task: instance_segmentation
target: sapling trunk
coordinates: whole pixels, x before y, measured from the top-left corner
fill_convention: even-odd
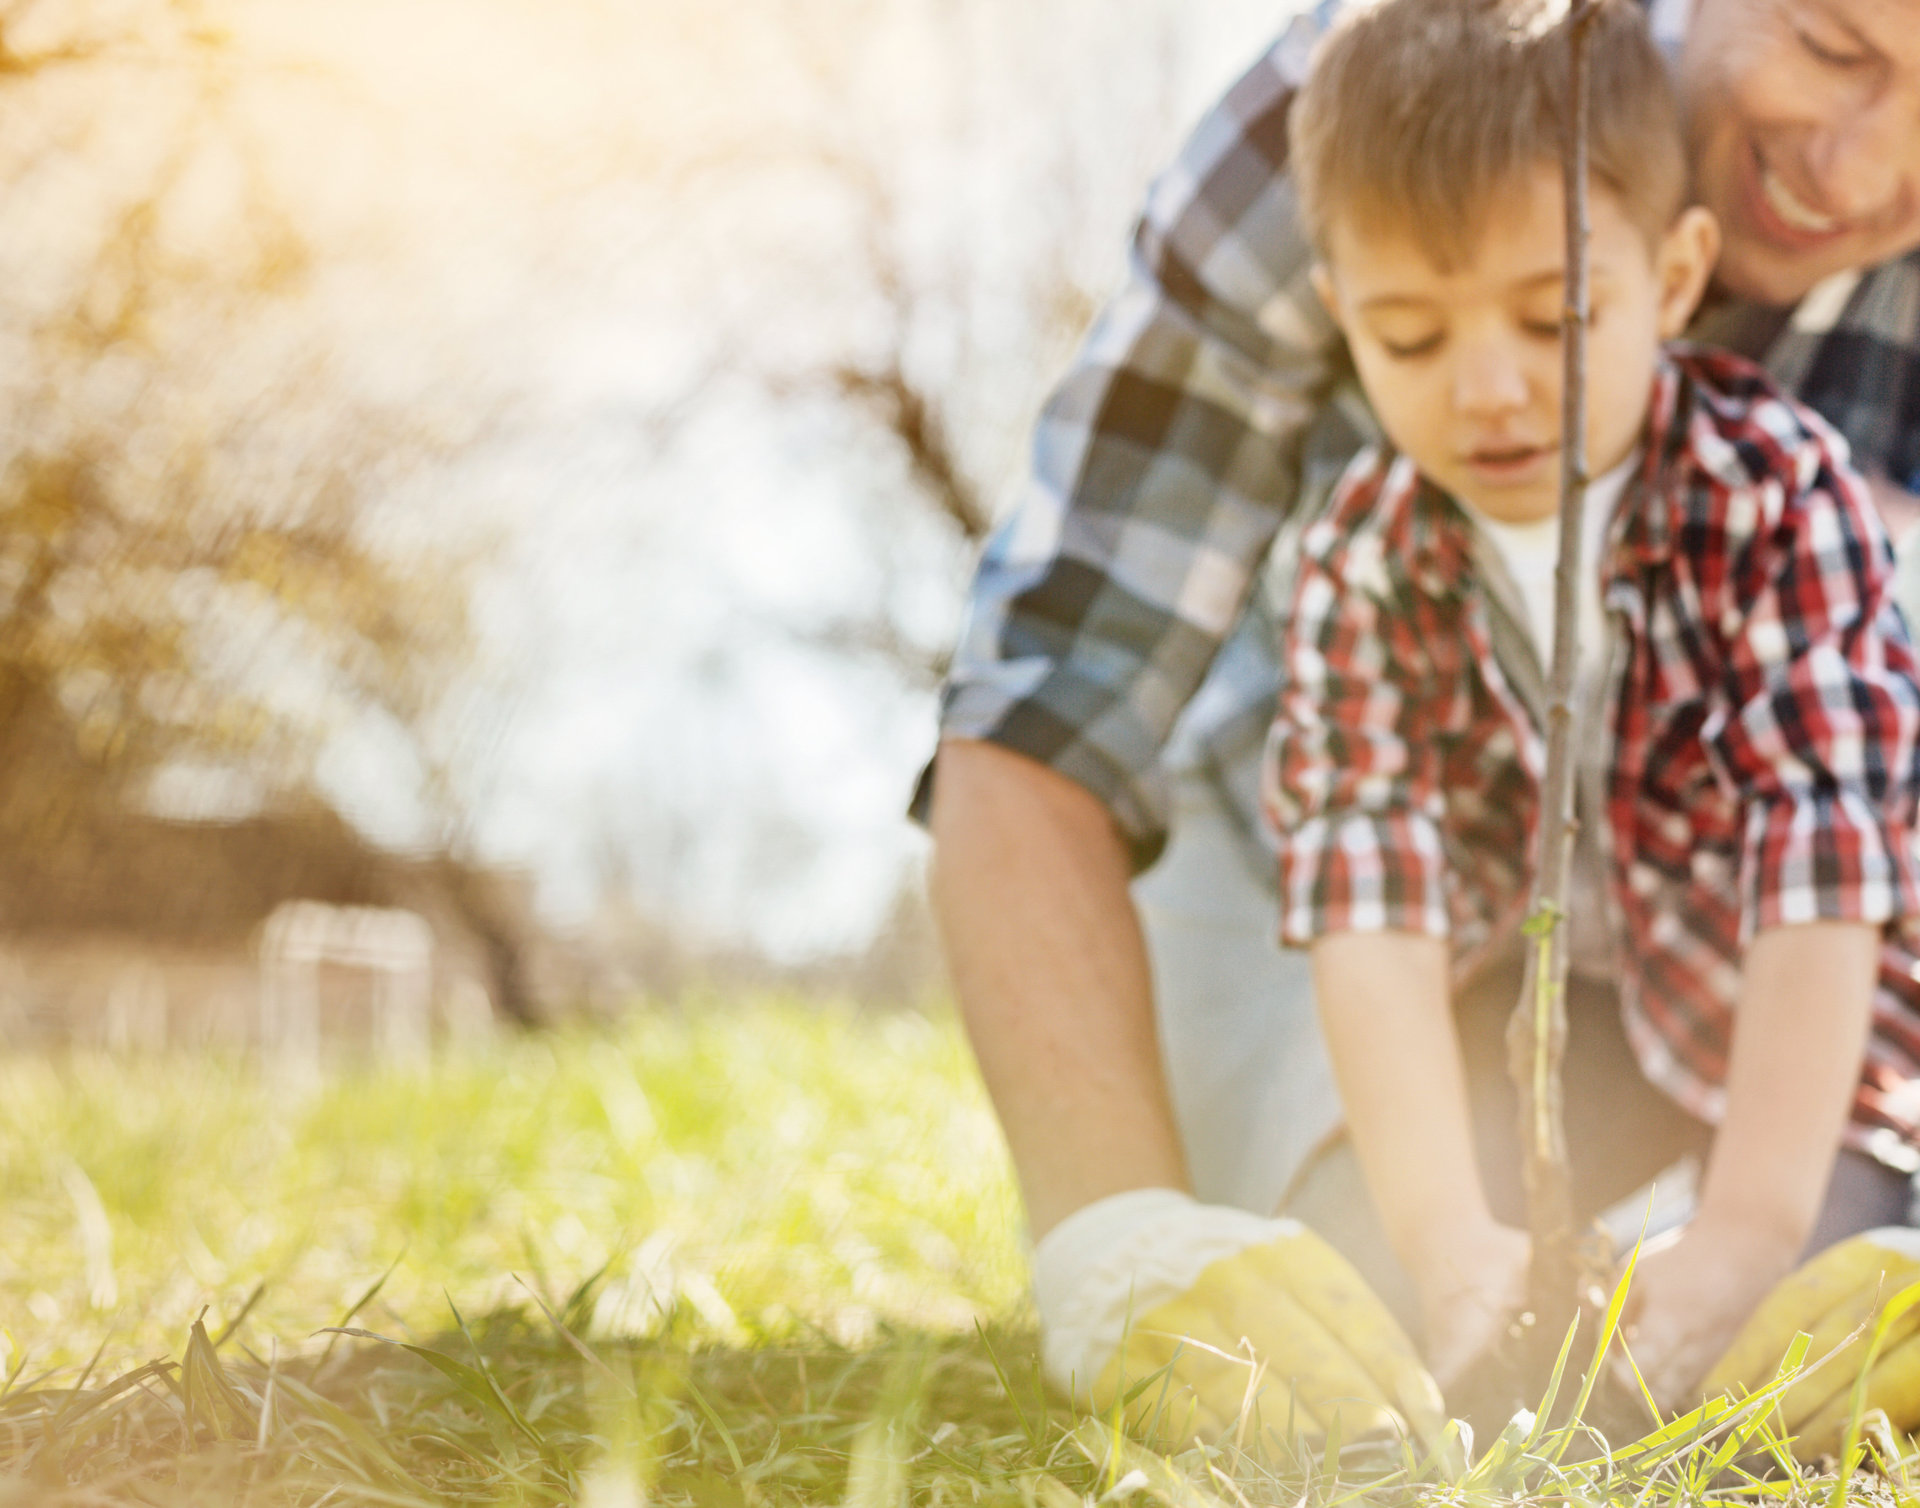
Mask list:
[[[1541,796],[1539,863],[1531,900],[1525,980],[1509,1033],[1510,1069],[1518,1090],[1532,1254],[1528,1291],[1536,1342],[1551,1358],[1578,1303],[1581,1267],[1572,1213],[1563,1108],[1562,1069],[1567,1029],[1565,999],[1569,949],[1566,905],[1575,832],[1573,710],[1578,655],[1577,602],[1582,560],[1582,517],[1588,480],[1586,446],[1586,338],[1589,319],[1588,202],[1589,25],[1600,0],[1574,0],[1566,25],[1571,76],[1564,146],[1566,253],[1560,537],[1555,586],[1555,619],[1547,714],[1547,763]]]

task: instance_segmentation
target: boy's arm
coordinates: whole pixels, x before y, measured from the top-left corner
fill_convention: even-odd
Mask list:
[[[1311,948],[1317,1004],[1357,1152],[1389,1237],[1422,1298],[1429,1362],[1443,1386],[1494,1339],[1525,1284],[1527,1237],[1491,1220],[1475,1161],[1459,1048],[1451,1011],[1447,859],[1442,833],[1447,803],[1446,749],[1475,731],[1460,679],[1470,662],[1432,649],[1454,643],[1459,625],[1395,568],[1418,495],[1412,467],[1379,457],[1352,467],[1325,511],[1304,530],[1295,593],[1280,636],[1283,687],[1264,771],[1266,803],[1279,839],[1282,938]]]
[[[1644,1257],[1635,1272],[1635,1359],[1658,1401],[1680,1408],[1767,1292],[1794,1266],[1817,1217],[1858,1082],[1870,1021],[1881,938],[1880,927],[1858,922],[1815,922],[1768,929],[1748,949],[1728,1073],[1726,1111],[1709,1160],[1699,1212],[1674,1245]]]
[[[1496,1223],[1488,1207],[1476,1162],[1461,1056],[1450,1004],[1448,943],[1441,939],[1401,932],[1330,934],[1312,948],[1315,987],[1323,1027],[1358,1158],[1395,1252],[1414,1281],[1424,1318],[1427,1362],[1443,1389],[1492,1344],[1524,1301],[1529,1247],[1525,1233]]]
[[[1740,793],[1747,821],[1739,884],[1747,944],[1729,1058],[1725,1112],[1709,1167],[1701,1214],[1669,1252],[1649,1258],[1636,1282],[1642,1304],[1636,1355],[1673,1402],[1684,1398],[1770,1285],[1794,1264],[1817,1212],[1867,1055],[1880,946],[1887,926],[1920,913],[1920,864],[1913,833],[1919,779],[1920,683],[1908,634],[1890,604],[1891,558],[1865,482],[1846,464],[1844,448],[1818,420],[1764,394],[1749,403],[1743,435],[1766,469],[1741,487],[1723,489],[1724,472],[1694,480],[1687,502],[1703,621],[1726,626],[1725,656],[1708,746],[1724,782]]]

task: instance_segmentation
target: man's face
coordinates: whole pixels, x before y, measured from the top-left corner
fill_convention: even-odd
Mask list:
[[[1687,109],[1696,195],[1719,218],[1725,242],[1719,276],[1731,292],[1774,305],[1790,303],[1835,271],[1873,265],[1920,244],[1920,0],[1696,0],[1680,62],[1680,87]]]
[[[1335,220],[1317,285],[1344,330],[1361,382],[1387,435],[1433,482],[1489,516],[1509,523],[1541,520],[1557,511],[1561,468],[1562,321],[1565,248],[1562,183],[1558,166],[1542,163],[1505,193],[1464,267],[1437,268],[1417,234],[1357,234]],[[1682,330],[1712,265],[1715,241],[1711,216],[1697,208],[1686,212],[1655,248],[1610,193],[1596,185],[1591,198],[1590,281],[1592,316],[1588,346],[1588,470],[1598,476],[1627,458],[1640,437],[1660,342]]]

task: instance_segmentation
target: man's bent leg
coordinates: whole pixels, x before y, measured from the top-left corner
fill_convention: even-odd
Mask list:
[[[1178,780],[1171,840],[1159,862],[1133,886],[1154,975],[1157,1020],[1170,1090],[1195,1193],[1202,1200],[1272,1215],[1306,1156],[1340,1121],[1339,1101],[1314,1009],[1307,956],[1280,948],[1276,940],[1278,913],[1273,874],[1260,871],[1236,818],[1206,779],[1194,774]]]
[[[1819,1216],[1802,1256],[1803,1260],[1868,1229],[1915,1224],[1911,1178],[1863,1153],[1843,1149],[1836,1161]]]

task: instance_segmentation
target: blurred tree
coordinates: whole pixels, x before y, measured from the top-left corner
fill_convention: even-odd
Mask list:
[[[235,27],[245,8],[211,0],[0,1],[0,371],[0,925],[38,929],[108,925],[161,935],[244,936],[249,916],[295,894],[453,914],[487,956],[496,1007],[523,1021],[533,1013],[520,953],[530,922],[522,906],[461,856],[465,819],[447,776],[445,702],[472,649],[469,592],[482,551],[406,532],[389,496],[422,468],[447,463],[483,431],[487,415],[365,396],[307,320],[288,319],[322,257],[264,152],[259,99],[292,84],[349,90],[306,66],[251,51]],[[403,862],[379,853],[313,796],[314,760],[331,734],[350,722],[377,722],[408,744],[437,854]],[[214,793],[209,814],[238,820],[199,835],[150,817],[156,778],[188,771]]]
[[[620,880],[645,908],[731,936],[750,926],[779,947],[863,889],[883,925],[886,885],[913,857],[898,812],[930,741],[932,696],[955,636],[968,564],[980,537],[1019,484],[1037,408],[1102,296],[1116,287],[1145,182],[1195,115],[1271,35],[1277,15],[1263,0],[1230,0],[1198,9],[1166,0],[735,0],[722,20],[690,0],[668,0],[651,10],[661,33],[641,76],[647,131],[596,137],[591,167],[604,255],[580,284],[627,291],[627,307],[596,310],[627,354],[615,425],[630,448],[636,577],[667,547],[677,568],[630,611],[654,626],[624,646],[627,679],[698,686],[702,706],[731,705],[740,715],[693,716],[690,697],[653,696],[590,811],[636,858]],[[753,859],[756,834],[796,811],[820,842],[789,879]],[[715,642],[737,651],[743,674],[724,686],[698,674],[698,662]],[[722,620],[682,597],[737,604]],[[858,847],[872,857],[862,874],[840,858]]]
[[[741,0],[749,18],[708,39],[716,72],[745,58],[764,72],[754,105],[719,124],[702,120],[645,167],[682,240],[719,268],[718,333],[707,363],[666,413],[666,433],[753,388],[800,423],[835,436],[833,450],[860,505],[877,578],[862,599],[789,628],[825,653],[881,664],[917,693],[938,686],[952,639],[958,580],[1020,475],[1038,406],[1104,297],[1119,285],[1128,228],[1148,177],[1176,145],[1184,122],[1275,29],[1268,5],[1229,2],[1203,18],[1167,0],[979,0],[961,7],[887,0]],[[946,598],[946,611],[928,612],[929,595]]]
[[[262,163],[239,97],[279,66],[245,55],[220,4],[178,0],[56,4],[0,3],[0,221],[11,228],[0,258],[7,294],[0,325],[0,822],[14,841],[70,804],[138,801],[154,773],[182,762],[235,776],[260,797],[301,787],[324,735],[342,716],[378,716],[418,733],[468,646],[466,561],[382,547],[377,503],[396,474],[458,442],[418,415],[360,400],[330,372],[328,352],[274,339],[274,310],[301,291],[313,252]]]

